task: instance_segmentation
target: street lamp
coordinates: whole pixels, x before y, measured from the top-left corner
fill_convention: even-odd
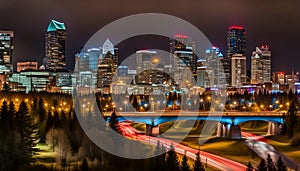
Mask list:
[[[247,110],[246,109],[245,105],[244,107],[243,105],[243,111]]]
[[[126,113],[126,111],[127,103],[129,102],[125,101],[124,102],[124,107]]]
[[[271,105],[269,105],[270,111],[272,110],[273,106]]]
[[[151,96],[150,100],[151,100],[152,111],[154,112],[154,106],[155,108],[154,100]],[[153,103],[153,107],[152,105]]]
[[[234,106],[234,110],[237,110],[237,102],[235,101],[233,102]]]
[[[233,104],[229,104],[230,108],[230,110],[232,110]]]
[[[211,101],[211,97],[209,95],[207,98],[208,103],[209,102]]]

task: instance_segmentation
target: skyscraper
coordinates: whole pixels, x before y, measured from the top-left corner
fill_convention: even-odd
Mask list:
[[[206,49],[204,57],[205,57],[204,64],[206,67],[206,71],[208,75],[209,80],[209,84],[206,86],[213,87],[223,87],[226,83],[226,75],[225,75],[222,63],[223,55],[217,47],[214,46],[211,48]]]
[[[14,49],[13,45],[13,41],[14,33],[13,31],[0,31],[0,73],[7,73],[12,72],[13,68],[12,61],[13,49]]]
[[[118,57],[119,53],[118,52],[118,48],[115,48],[113,44],[111,43],[109,39],[107,39],[104,43],[102,47],[102,58],[100,59],[99,60],[97,72],[97,88],[99,88],[99,90],[105,93],[109,93],[110,87],[110,85],[112,82],[113,77],[117,69],[118,65]]]
[[[54,20],[52,20],[49,25],[47,30],[46,37],[46,43],[45,47],[46,53],[46,69],[52,70],[55,71],[61,69],[65,69],[66,65],[65,56],[66,55],[65,51],[66,33],[66,29],[65,24]]]
[[[154,84],[158,82],[157,77],[157,73],[159,61],[159,59],[157,56],[157,52],[152,50],[141,50],[136,52],[136,66],[137,70],[136,83],[149,84]]]
[[[231,66],[230,69],[230,74],[227,73],[228,76],[227,81],[232,81],[230,83],[228,82],[226,83],[232,86],[234,87],[238,87],[247,82],[246,65],[246,35],[245,30],[243,27],[239,26],[232,26],[228,28],[227,37],[227,56],[230,61]]]
[[[111,41],[107,38],[102,47],[102,54],[104,55],[108,53],[109,52],[112,54],[114,54],[114,46]]]
[[[227,54],[228,58],[231,58],[232,55],[237,54],[241,54],[244,56],[246,56],[246,35],[245,28],[240,26],[232,26],[228,28],[227,39]]]
[[[268,46],[262,46],[260,47],[256,47],[256,49],[257,50],[253,51],[251,59],[251,84],[256,84],[260,83],[271,82],[271,51],[270,51]]]
[[[195,50],[195,43],[188,38],[190,37],[183,35],[175,35],[173,39],[170,40],[170,53],[174,58],[169,62],[173,61],[174,77],[175,80],[181,80],[185,78],[189,77],[189,71],[185,69],[189,67],[190,73],[192,73],[196,78],[197,66],[197,58],[194,52]]]

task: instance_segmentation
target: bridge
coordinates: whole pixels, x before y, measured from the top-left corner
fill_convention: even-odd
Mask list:
[[[240,124],[244,122],[251,121],[265,121],[269,123],[268,128],[268,135],[274,135],[280,133],[280,127],[284,121],[284,112],[272,112],[268,111],[264,112],[213,112],[209,111],[205,112],[177,111],[157,111],[155,112],[116,112],[120,122],[125,121],[129,121],[146,124],[146,135],[157,135],[159,132],[159,125],[163,123],[179,120],[205,120],[214,121],[218,122],[217,131],[217,136],[225,137],[233,139],[237,139],[241,138],[241,133]],[[111,116],[111,112],[104,112],[104,116],[108,118]]]

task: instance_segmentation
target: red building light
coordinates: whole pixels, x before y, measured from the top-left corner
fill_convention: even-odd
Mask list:
[[[178,38],[186,38],[184,39],[188,38],[188,36],[179,34],[178,34],[173,37]]]
[[[245,28],[241,26],[239,26],[233,25],[235,26],[231,26],[230,25],[229,30],[236,29],[243,30]]]

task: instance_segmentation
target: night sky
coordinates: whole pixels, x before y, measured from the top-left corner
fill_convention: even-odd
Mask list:
[[[54,19],[65,23],[67,28],[67,66],[72,69],[74,65],[74,56],[92,35],[105,25],[117,19],[130,15],[140,13],[163,13],[175,16],[186,20],[200,29],[209,39],[213,44],[221,48],[222,53],[226,55],[226,34],[227,28],[231,25],[240,25],[246,27],[247,37],[247,58],[249,58],[256,46],[265,44],[269,45],[272,51],[272,59],[273,71],[282,71],[291,72],[292,68],[297,71],[300,71],[299,53],[300,47],[298,41],[300,38],[300,1],[298,0],[196,0],[151,0],[147,1],[139,0],[47,0],[0,0],[0,30],[11,30],[15,31],[15,36],[14,43],[15,47],[14,56],[14,62],[33,60],[41,63],[42,59],[45,55],[45,33],[50,20]],[[120,44],[120,59],[140,48],[167,48],[168,44],[157,46],[158,44],[153,41],[146,41],[145,39],[139,38]]]

